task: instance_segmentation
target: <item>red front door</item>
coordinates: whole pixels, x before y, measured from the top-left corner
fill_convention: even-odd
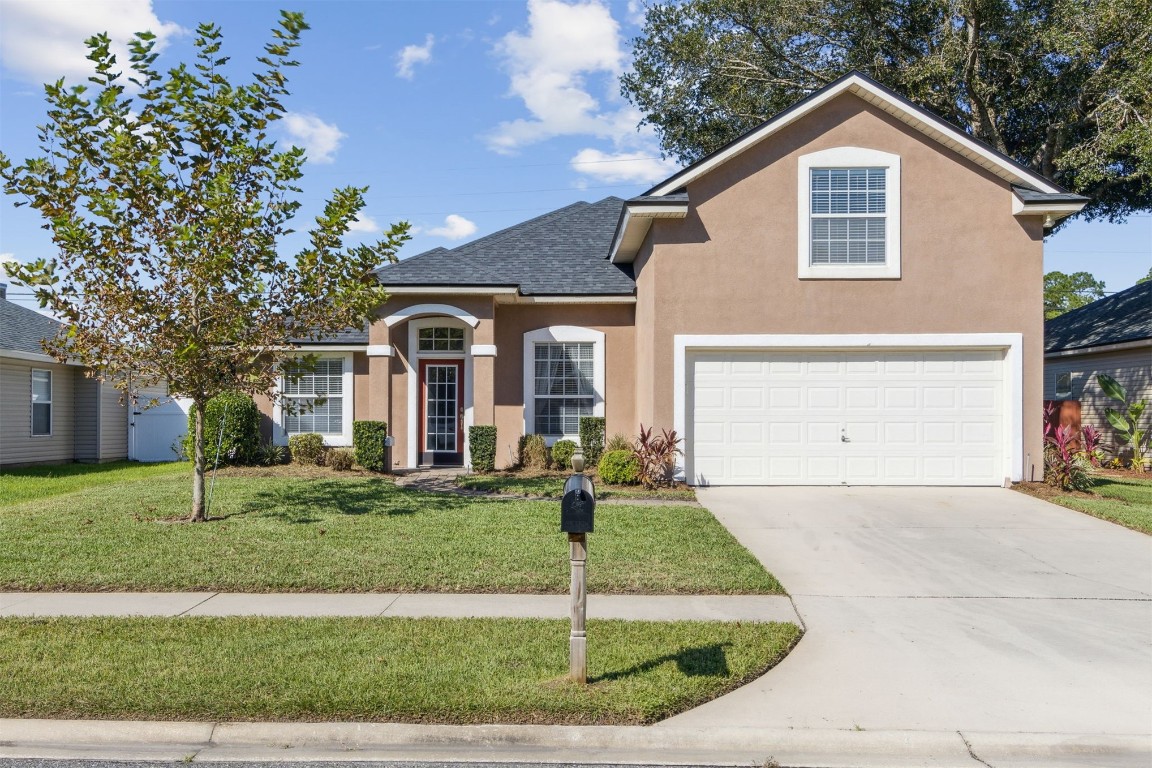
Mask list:
[[[463,360],[420,360],[420,464],[463,465]]]

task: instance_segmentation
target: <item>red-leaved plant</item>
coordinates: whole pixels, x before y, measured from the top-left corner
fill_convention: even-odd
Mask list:
[[[1091,471],[1092,467],[1084,451],[1073,447],[1077,442],[1077,432],[1070,427],[1062,426],[1056,428],[1054,436],[1046,438],[1045,453],[1045,482],[1062,490],[1088,491],[1092,486],[1093,482]]]
[[[633,453],[639,464],[638,480],[646,487],[652,490],[661,485],[671,485],[676,456],[682,453],[678,445],[683,439],[678,437],[675,430],[663,430],[661,435],[653,435],[653,428],[645,428],[641,423],[640,432]]]
[[[1101,466],[1104,451],[1100,444],[1103,437],[1102,432],[1098,429],[1091,425],[1083,425],[1081,433],[1082,448],[1092,465],[1097,467]]]

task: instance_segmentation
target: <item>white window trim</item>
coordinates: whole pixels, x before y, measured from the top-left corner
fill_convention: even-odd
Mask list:
[[[54,391],[54,380],[53,371],[46,369],[31,368],[29,375],[30,388],[29,393],[30,420],[29,427],[29,434],[31,438],[51,438],[54,433]],[[48,377],[49,399],[45,402],[50,406],[49,415],[48,432],[44,434],[34,434],[34,426],[35,422],[34,411],[36,403],[32,398],[34,377],[35,373],[46,373]]]
[[[524,333],[523,350],[523,368],[524,434],[533,434],[535,430],[535,344],[560,342],[593,343],[593,416],[601,417],[605,416],[605,333],[596,330],[577,326],[552,326]],[[573,435],[561,437],[549,437],[547,441],[549,445],[560,439],[573,439]]]
[[[838,147],[803,155],[798,158],[798,209],[797,230],[798,252],[798,278],[803,279],[899,279],[901,275],[900,248],[900,156],[882,151],[857,147]],[[886,206],[885,221],[886,234],[885,265],[814,265],[810,264],[811,252],[811,170],[826,168],[853,168],[857,167],[883,167],[886,171]]]
[[[743,348],[754,350],[836,349],[841,350],[930,348],[935,349],[1001,349],[1005,350],[1003,392],[1005,405],[1003,426],[1005,439],[1003,473],[1013,482],[1020,482],[1024,476],[1026,460],[1042,462],[1042,458],[1026,456],[1024,452],[1023,421],[1023,335],[1019,333],[973,333],[969,334],[840,334],[818,335],[761,334],[707,335],[674,335],[674,383],[673,426],[679,435],[687,437],[686,425],[687,361],[689,353],[700,350]],[[685,467],[677,466],[676,479],[685,480]],[[684,456],[685,464],[691,462],[692,456]]]
[[[353,445],[352,433],[354,417],[355,394],[354,389],[353,352],[317,354],[318,359],[342,359],[342,431],[341,435],[323,434],[324,445],[331,447],[349,447]],[[289,435],[285,423],[284,393],[283,376],[278,380],[275,395],[273,442],[279,445],[287,445]]]
[[[474,423],[473,376],[473,356],[470,351],[472,347],[473,333],[470,316],[464,317],[454,315],[428,316],[408,321],[408,355],[404,358],[407,381],[407,467],[419,467],[419,431],[422,427],[419,417],[420,386],[419,381],[419,361],[425,359],[464,359],[464,378],[462,394],[465,411],[463,425],[463,464],[466,469],[471,469],[471,459],[469,429]],[[464,352],[430,351],[420,352],[418,348],[418,332],[421,328],[438,326],[463,327],[465,332]],[[426,307],[447,305],[422,305]]]

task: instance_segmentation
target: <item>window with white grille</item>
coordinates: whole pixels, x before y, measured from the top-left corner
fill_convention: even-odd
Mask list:
[[[593,415],[595,396],[594,378],[595,374],[594,344],[590,342],[536,342],[534,353],[534,415],[536,432],[551,437],[578,438],[580,417]]]
[[[811,215],[811,242],[810,257],[812,265],[884,264],[886,256],[886,170],[882,168],[813,168],[810,173]]]
[[[282,393],[285,402],[284,427],[288,434],[310,433],[314,432],[327,435],[342,435],[344,428],[344,359],[340,358],[317,359],[315,369],[286,367]]]

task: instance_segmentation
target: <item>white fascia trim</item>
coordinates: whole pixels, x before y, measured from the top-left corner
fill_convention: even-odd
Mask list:
[[[605,413],[605,333],[593,329],[575,326],[552,326],[524,333],[523,350],[523,393],[524,435],[533,434],[535,430],[534,402],[535,398],[535,362],[534,345],[540,342],[593,342],[593,383],[594,393],[593,416],[603,417]]]
[[[610,250],[610,263],[631,263],[645,239],[654,219],[663,218],[670,218],[682,219],[686,217],[689,203],[681,202],[671,203],[639,202],[625,204],[624,213]]]
[[[902,104],[864,79],[854,75],[810,99],[799,108],[784,112],[722,151],[675,175],[646,193],[650,195],[665,195],[683,187],[847,91],[851,91],[939,142],[963,155],[982,160],[980,164],[1008,181],[1033,185],[1041,192],[1057,193],[1061,191],[1040,175],[1016,167],[992,149],[972,139],[937,117],[907,108],[911,103]]]
[[[407,286],[385,287],[386,292],[390,295],[426,295],[447,294],[482,295],[517,294],[518,287],[508,286],[486,286],[445,285],[443,286]]]
[[[420,391],[419,368],[420,360],[429,359],[464,360],[464,380],[461,394],[464,406],[463,439],[462,447],[464,467],[470,470],[471,466],[469,427],[474,424],[475,413],[473,395],[473,359],[472,348],[473,330],[464,318],[456,317],[452,319],[438,316],[415,319],[408,324],[408,354],[403,359],[405,364],[407,395],[407,467],[412,468],[419,466],[419,431],[423,425],[419,424],[419,403]],[[464,351],[419,351],[418,332],[422,327],[464,327]]]
[[[1060,350],[1045,353],[1045,359],[1052,359],[1079,356],[1087,356],[1148,347],[1152,348],[1152,339],[1142,339],[1133,341]]]
[[[797,231],[798,253],[798,278],[803,279],[899,279],[901,275],[901,255],[900,236],[901,160],[899,155],[862,147],[837,147],[803,155],[798,158],[798,208]],[[810,209],[811,202],[810,173],[813,168],[850,168],[855,167],[884,167],[886,172],[886,234],[885,265],[810,265],[811,234]]]
[[[473,344],[470,348],[470,354],[474,357],[497,357],[497,349],[496,345],[488,344]]]
[[[465,323],[472,328],[476,328],[480,321],[473,315],[454,306],[443,304],[420,304],[401,309],[384,319],[386,326],[390,328],[399,323],[418,317],[431,315],[453,317]]]
[[[393,357],[395,353],[394,347],[386,344],[377,344],[375,345],[370,345],[366,348],[367,356],[370,357]]]
[[[325,355],[326,358],[342,358],[342,431],[341,435],[323,434],[324,445],[331,447],[348,447],[353,445],[353,430],[355,399],[354,386],[353,357],[352,351],[335,350],[336,354]],[[282,395],[282,376],[277,378],[273,391],[272,404],[273,442],[278,445],[287,445],[288,437],[284,423],[284,407]],[[362,351],[364,347],[357,347],[355,351]]]
[[[49,355],[38,353],[31,353],[14,350],[8,350],[0,349],[0,358],[7,358],[33,362],[80,367],[86,367],[82,364],[73,360],[68,360],[64,363]]]
[[[273,351],[312,352],[364,352],[368,347],[368,345],[362,344],[305,344],[300,345],[275,347]]]
[[[690,351],[740,348],[764,350],[831,349],[851,350],[924,348],[945,349],[1005,349],[1005,370],[1004,383],[1005,413],[1004,432],[1008,440],[1003,474],[1015,483],[1024,479],[1025,457],[1023,447],[1023,335],[1019,333],[973,333],[968,334],[837,334],[815,335],[774,334],[697,335],[679,334],[674,336],[674,430],[686,438],[687,357]],[[677,467],[677,479],[684,480],[684,467]]]
[[[1072,202],[1050,203],[1044,202],[1026,203],[1013,193],[1012,207],[1013,215],[1017,217],[1039,215],[1052,216],[1062,218],[1077,213],[1086,205],[1088,201],[1080,202]]]
[[[549,295],[547,296],[524,296],[514,303],[523,304],[636,304],[636,296],[632,295],[575,295],[569,296]]]

